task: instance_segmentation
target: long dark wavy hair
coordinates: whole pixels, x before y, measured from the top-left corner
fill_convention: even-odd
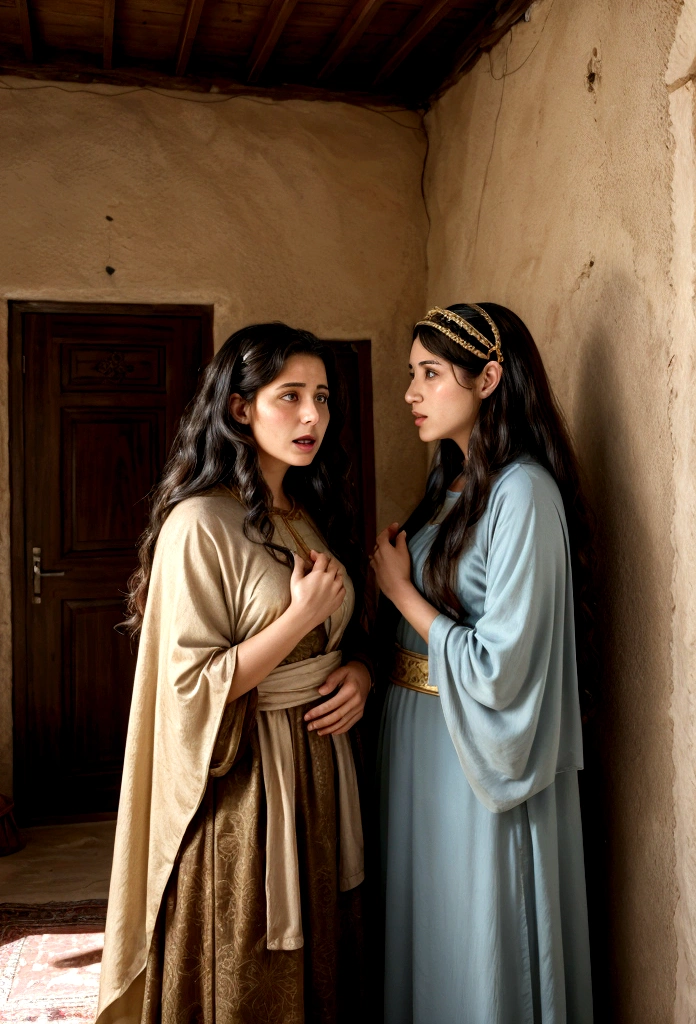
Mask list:
[[[272,496],[260,470],[257,448],[249,426],[236,422],[229,410],[229,398],[234,392],[250,403],[260,389],[276,380],[288,359],[299,354],[315,356],[324,362],[329,390],[330,420],[324,439],[312,462],[306,467],[289,467],[282,484],[286,493],[307,511],[321,532],[330,550],[344,563],[360,597],[363,572],[362,554],[356,536],[353,512],[356,503],[349,487],[349,460],[340,440],[346,409],[345,391],[332,350],[310,333],[278,322],[248,326],[230,336],[203,372],[195,396],[185,411],[159,482],[152,493],[148,526],[139,542],[139,567],[129,581],[127,630],[133,635],[139,633],[145,608],[155,547],[164,521],[176,505],[187,498],[208,492],[221,484],[233,489],[246,511],[243,528],[248,539],[263,545],[280,562],[291,567],[294,559],[290,550],[273,541]]]
[[[594,704],[592,689],[595,667],[592,517],[583,494],[578,463],[565,419],[553,394],[537,346],[523,321],[513,311],[494,303],[479,303],[498,326],[504,360],[501,380],[490,396],[483,401],[471,435],[467,459],[454,441],[447,439],[439,442],[427,484],[425,496],[404,525],[408,536],[418,531],[442,506],[448,486],[463,474],[464,489],[439,528],[423,569],[424,592],[434,606],[460,622],[464,611],[455,591],[456,565],[471,529],[480,519],[486,507],[493,480],[502,469],[521,456],[529,456],[552,474],[563,499],[569,535],[575,604],[576,636],[581,704],[586,716]],[[429,352],[455,365],[466,385],[483,371],[482,360],[433,327],[420,325],[413,332]],[[493,342],[491,329],[484,317],[469,305],[458,304],[448,307]]]

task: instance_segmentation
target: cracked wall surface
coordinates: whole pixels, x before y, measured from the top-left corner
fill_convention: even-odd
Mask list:
[[[675,471],[691,489],[693,430],[679,468],[675,467],[670,402],[676,379],[672,358],[692,344],[691,326],[674,334],[672,186],[675,153],[665,76],[681,6],[676,0],[585,0],[542,0],[461,82],[441,98],[425,118],[430,142],[424,188],[430,217],[428,301],[432,304],[488,300],[509,305],[524,318],[536,339],[574,434],[596,516],[600,565],[599,623],[603,644],[600,711],[587,730],[583,789],[598,1021],[625,1024],[696,1021],[696,1005],[691,994],[677,1003],[677,962],[687,975],[686,943],[694,891],[692,836],[696,807],[692,744],[686,718],[676,728],[670,706],[673,684],[683,695],[678,712],[693,721],[693,673],[684,666],[672,668]],[[695,562],[690,552],[686,562],[693,586]],[[682,382],[694,392],[692,370]]]
[[[381,113],[337,103],[218,98],[99,87],[48,86],[10,78],[0,81],[0,335],[5,351],[7,299],[214,304],[216,345],[243,324],[279,318],[328,338],[372,338],[373,346],[374,409],[379,526],[403,517],[419,496],[425,471],[425,452],[413,430],[403,396],[408,376],[394,368],[404,362],[410,346],[410,329],[424,303],[426,222],[420,187],[425,140],[419,116],[407,112]],[[11,767],[11,647],[8,554],[7,360],[0,358],[0,792],[9,792]]]

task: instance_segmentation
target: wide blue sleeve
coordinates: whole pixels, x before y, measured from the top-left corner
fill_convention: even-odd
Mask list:
[[[486,593],[483,613],[473,627],[460,626],[443,614],[430,627],[428,650],[430,681],[438,686],[446,722],[464,772],[477,797],[492,811],[504,811],[522,802],[551,783],[558,770],[582,766],[574,639],[572,593],[567,536],[560,497],[550,477],[531,474],[520,468],[508,475],[492,496],[485,531],[486,559]]]

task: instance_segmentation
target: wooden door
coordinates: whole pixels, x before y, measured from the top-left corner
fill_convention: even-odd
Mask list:
[[[16,802],[21,821],[73,820],[116,812],[136,652],[136,646],[114,628],[124,619],[124,594],[136,561],[135,547],[148,518],[146,497],[160,473],[183,410],[193,394],[200,370],[212,355],[210,310],[200,307],[63,306],[59,304],[15,303],[11,310],[13,609],[16,744]]]
[[[338,369],[345,382],[348,401],[347,416],[341,439],[351,461],[350,476],[357,502],[356,515],[366,552],[370,552],[374,545],[376,533],[374,436],[373,431],[373,399],[371,365],[371,344],[369,340],[354,341],[327,341],[335,353]]]

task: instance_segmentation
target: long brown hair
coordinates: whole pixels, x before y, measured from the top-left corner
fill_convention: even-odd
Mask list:
[[[332,350],[310,333],[279,323],[251,325],[230,335],[203,373],[195,395],[183,416],[160,480],[152,493],[149,523],[139,542],[139,567],[129,581],[128,616],[124,626],[133,636],[140,630],[146,603],[155,548],[164,521],[179,502],[224,484],[233,489],[246,511],[243,528],[248,539],[265,546],[274,558],[292,567],[292,552],[273,541],[273,525],[269,514],[273,499],[260,470],[257,448],[249,427],[235,421],[229,410],[229,397],[235,392],[251,403],[259,389],[273,382],[289,358],[300,353],[318,357],[325,365],[329,390],[330,421],[319,450],[309,466],[288,468],[283,484],[285,492],[305,508],[319,528],[330,549],[343,561],[359,595],[363,570],[362,555],[356,535],[353,511],[356,503],[350,489],[348,457],[339,438],[345,418],[345,392]]]
[[[591,515],[583,494],[578,463],[565,419],[553,395],[538,348],[524,322],[513,311],[494,303],[480,303],[499,329],[504,360],[501,381],[482,405],[471,435],[467,459],[452,439],[439,442],[424,497],[404,526],[408,535],[413,535],[441,508],[448,486],[463,473],[464,488],[437,533],[423,569],[424,592],[433,605],[449,616],[460,621],[463,610],[455,589],[457,562],[470,531],[485,511],[493,480],[502,469],[521,456],[529,456],[550,472],[561,492],[568,527],[573,581],[581,703],[586,713],[592,704],[591,687],[595,667],[592,529]],[[427,350],[457,366],[469,380],[481,375],[483,361],[433,326],[417,325],[413,333]],[[482,314],[467,304],[458,304],[448,307],[493,342],[492,329]]]

